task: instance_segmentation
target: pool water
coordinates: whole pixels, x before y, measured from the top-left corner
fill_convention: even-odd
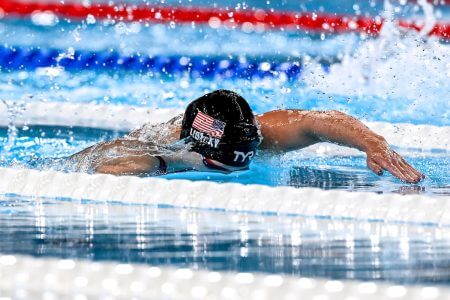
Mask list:
[[[247,184],[259,184],[273,186],[315,187],[326,189],[341,189],[353,191],[370,191],[380,193],[396,192],[406,194],[428,194],[438,196],[450,195],[449,172],[450,163],[446,152],[403,149],[397,149],[401,153],[405,153],[408,161],[428,177],[418,185],[408,185],[403,183],[389,174],[378,176],[374,174],[367,168],[364,154],[353,156],[326,155],[306,150],[302,150],[282,155],[277,155],[261,152],[253,162],[249,171],[238,172],[227,175],[217,173],[197,172],[189,172],[165,175],[161,177],[172,179],[206,180],[218,182],[233,182]],[[0,166],[4,167],[13,164],[33,168],[40,165],[45,158],[65,157],[83,149],[101,140],[107,140],[119,137],[125,133],[121,132],[88,128],[72,127],[28,126],[19,130],[16,144],[10,149],[5,149],[7,134],[6,128],[0,128]],[[44,168],[51,169],[51,165]]]
[[[94,21],[69,22],[62,18],[49,20],[0,18],[0,34],[3,46],[53,49],[69,54],[75,50],[114,51],[124,55],[176,55],[212,58],[217,56],[243,60],[253,58],[263,62],[285,61],[302,63],[300,78],[293,80],[280,76],[269,78],[199,78],[186,73],[170,74],[108,70],[71,72],[60,67],[15,70],[0,68],[0,105],[20,107],[29,102],[86,103],[153,108],[185,108],[188,103],[207,92],[217,89],[235,90],[246,98],[256,113],[282,108],[327,110],[335,108],[365,121],[450,126],[448,94],[450,96],[450,45],[446,42],[399,30],[393,26],[386,26],[378,39],[355,34],[323,35],[284,30],[250,31],[195,24],[149,24]],[[379,221],[321,219],[160,207],[122,203],[101,203],[89,200],[28,197],[21,195],[1,194],[0,199],[0,253],[115,261],[245,272],[262,272],[342,279],[383,280],[401,283],[450,284],[450,245],[448,224],[439,225],[395,224]],[[450,157],[446,150],[423,150],[419,145],[413,149],[395,149],[428,177],[418,185],[406,185],[389,174],[378,177],[367,168],[364,155],[330,155],[309,149],[278,155],[260,153],[248,171],[228,175],[190,172],[163,176],[168,179],[204,180],[273,186],[311,187],[380,193],[423,194],[440,200],[450,195]],[[37,167],[39,160],[70,155],[100,141],[119,137],[126,133],[92,128],[41,126],[19,126],[15,143],[11,144],[6,128],[0,126],[0,167]],[[257,7],[266,9],[390,16],[405,19],[418,17],[442,21],[450,21],[450,6],[436,6],[431,15],[411,1],[394,2],[390,5],[385,1],[293,1],[225,1],[167,0],[146,2],[151,4],[201,6]],[[125,1],[140,4],[144,1]]]
[[[403,283],[450,284],[450,244],[448,227],[428,227],[390,224],[382,222],[346,221],[293,217],[276,217],[185,209],[158,208],[153,206],[97,203],[93,201],[0,195],[0,252],[31,255],[39,257],[81,258],[98,261],[114,261],[151,264],[214,270],[229,270],[241,272],[261,272],[341,279],[380,280]]]

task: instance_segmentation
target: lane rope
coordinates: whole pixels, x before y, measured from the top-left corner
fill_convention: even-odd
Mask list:
[[[379,17],[372,17],[328,14],[324,13],[268,11],[262,9],[250,10],[228,10],[215,8],[197,7],[179,7],[121,4],[114,5],[102,3],[87,5],[76,3],[39,2],[10,0],[0,0],[0,8],[5,16],[28,17],[37,12],[52,12],[58,16],[72,20],[81,20],[91,17],[101,20],[111,20],[129,22],[135,21],[161,23],[174,22],[188,24],[194,22],[198,24],[207,24],[216,28],[222,25],[232,27],[237,25],[265,29],[284,29],[331,33],[359,32],[375,37],[380,31],[384,21]],[[450,23],[437,23],[429,34],[444,39],[450,38]],[[420,31],[424,26],[424,21],[400,20],[397,25],[402,28]]]
[[[337,280],[301,277],[274,274],[225,272],[169,267],[161,267],[138,264],[50,258],[37,258],[29,256],[2,254],[0,258],[0,293],[7,299],[17,299],[19,294],[29,299],[69,299],[73,298],[86,299],[130,299],[137,298],[145,300],[154,299],[233,299],[237,300],[258,299],[276,299],[309,299],[316,295],[320,295],[327,299],[391,299],[396,298],[413,300],[426,299],[447,299],[450,295],[450,288],[443,286],[410,285],[402,286],[394,283],[374,281]]]
[[[450,196],[432,197],[424,195],[379,194],[371,192],[353,192],[333,190],[322,190],[318,188],[272,187],[254,184],[245,185],[237,183],[219,183],[207,181],[195,181],[175,179],[170,180],[162,178],[141,178],[133,176],[118,176],[99,174],[73,173],[7,168],[1,167],[0,172],[0,194],[12,194],[24,196],[59,198],[96,201],[106,203],[118,202],[128,204],[151,205],[176,208],[184,208],[264,215],[277,215],[320,218],[381,223],[386,222],[396,224],[427,226],[450,226]]]
[[[65,51],[54,49],[44,49],[33,47],[10,47],[0,46],[0,67],[5,70],[34,70],[38,68],[59,66],[70,71],[93,70],[124,70],[138,72],[154,72],[169,75],[187,73],[196,78],[209,78],[218,76],[222,78],[246,78],[250,79],[257,78],[284,76],[288,79],[294,80],[299,78],[302,68],[302,63],[301,59],[290,61],[274,61],[273,59],[239,58],[196,56],[166,55],[149,56],[140,54],[122,55],[115,51],[75,51],[69,54]]]

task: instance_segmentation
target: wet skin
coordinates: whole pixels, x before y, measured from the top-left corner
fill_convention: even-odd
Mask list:
[[[278,151],[287,151],[300,149],[319,142],[330,142],[358,149],[366,153],[367,157],[367,166],[378,175],[382,175],[383,171],[387,171],[406,183],[416,183],[426,177],[410,165],[397,153],[390,148],[386,140],[381,136],[372,131],[360,121],[350,116],[338,111],[315,111],[293,110],[278,110],[257,116],[258,121],[261,125],[261,129],[264,139],[261,145],[261,149],[272,149]]]
[[[397,153],[391,149],[385,139],[371,130],[357,119],[338,111],[275,110],[256,116],[263,138],[259,149],[275,152],[283,152],[301,149],[320,142],[330,142],[358,149],[366,153],[367,157],[367,166],[378,175],[382,175],[385,170],[406,183],[416,183],[426,177],[410,165]],[[101,143],[73,155],[72,158],[78,160],[94,152],[98,154],[112,151],[121,153],[120,157],[93,160],[93,168],[95,172],[119,175],[134,175],[143,176],[151,174],[157,171],[159,167],[159,161],[154,157],[155,153],[150,141],[137,140],[143,129],[137,129],[129,134],[127,139],[122,139]],[[163,157],[167,162],[169,172],[177,172],[187,170],[210,171],[201,163],[201,157],[197,154],[184,152]],[[164,129],[164,138],[168,144],[178,141],[181,128],[172,120],[161,125]],[[232,172],[239,169],[231,169]]]

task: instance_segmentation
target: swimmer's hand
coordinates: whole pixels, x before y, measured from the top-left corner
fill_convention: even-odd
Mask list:
[[[426,177],[410,165],[397,153],[391,149],[386,141],[382,138],[377,138],[369,142],[365,151],[367,155],[367,166],[378,175],[382,175],[384,170],[389,172],[396,177],[405,182],[410,183],[417,183]]]

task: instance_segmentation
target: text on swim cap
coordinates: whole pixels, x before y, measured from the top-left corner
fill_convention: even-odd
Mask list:
[[[220,139],[216,138],[202,132],[195,130],[197,129],[191,128],[190,132],[190,136],[196,140],[208,145],[214,148],[217,148],[220,141]]]
[[[252,159],[254,155],[254,151],[247,152],[247,153],[236,151],[234,151],[235,156],[234,161],[234,162],[238,162],[239,159],[241,159],[242,164],[248,158],[250,160]]]

